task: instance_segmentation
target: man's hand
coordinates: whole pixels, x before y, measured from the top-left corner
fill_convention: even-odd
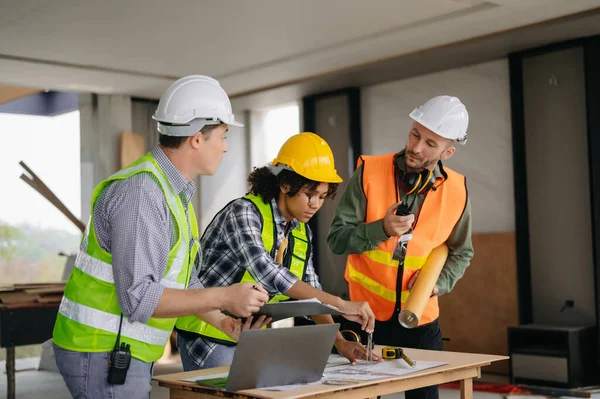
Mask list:
[[[417,270],[413,275],[409,281],[408,284],[408,289],[410,290],[413,286],[417,279],[420,273],[420,270]],[[439,288],[435,285],[432,292],[431,296],[436,296],[439,292]]]
[[[240,317],[248,317],[257,312],[269,299],[269,295],[259,283],[238,283],[225,288],[227,291],[224,300],[223,308],[233,314]]]
[[[382,221],[383,227],[385,234],[389,237],[396,236],[400,236],[410,230],[414,222],[414,215],[410,214],[406,216],[399,216],[395,214],[396,210],[401,203],[401,200],[400,202],[393,204],[387,211],[385,216]]]
[[[349,360],[354,367],[356,364],[358,359],[365,360],[367,359],[367,351],[365,347],[359,343],[355,342],[348,341],[344,339],[337,339],[335,345],[338,352],[342,356],[343,356]],[[373,360],[380,362],[383,360],[375,354],[373,354]]]
[[[339,307],[340,310],[346,314],[342,315],[347,319],[361,324],[361,328],[368,333],[374,332],[375,316],[368,303],[366,302],[360,302],[342,301]]]
[[[272,321],[272,317],[266,318],[265,315],[261,315],[253,324],[253,316],[248,317],[243,324],[240,319],[236,320],[230,317],[223,317],[218,327],[236,342],[239,340],[240,335],[242,331],[253,329],[258,329],[262,328]]]

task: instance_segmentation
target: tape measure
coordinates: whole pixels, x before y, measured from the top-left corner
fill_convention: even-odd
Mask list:
[[[403,352],[402,348],[396,347],[388,347],[390,346],[382,348],[382,358],[387,359],[398,359],[402,358]]]
[[[359,335],[355,332],[351,330],[343,330],[339,332],[341,333],[341,334],[344,339],[351,342],[355,342],[360,343],[360,339]]]
[[[382,348],[382,359],[402,359],[412,368],[414,368],[416,363],[411,359],[404,353],[402,348],[389,346]]]

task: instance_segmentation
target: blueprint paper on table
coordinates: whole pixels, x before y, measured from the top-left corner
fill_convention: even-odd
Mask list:
[[[333,355],[330,355],[326,364],[326,368],[343,365],[350,365],[350,364],[349,360],[344,357],[340,355],[335,354],[331,354]]]
[[[357,365],[353,366],[349,364],[345,365],[340,365],[327,367],[324,372],[324,379],[331,380],[346,380],[365,381],[400,376],[448,364],[444,362],[416,361],[414,369],[407,365],[405,361],[401,359],[394,359],[376,363],[371,363],[364,361],[358,361]]]
[[[324,384],[347,385],[360,382],[400,376],[448,364],[443,362],[416,361],[415,367],[411,368],[401,359],[386,360],[378,363],[369,363],[360,359],[356,366],[352,366],[347,359],[339,355],[331,355],[328,361],[321,381],[308,384],[297,384],[293,385],[261,388],[267,390],[290,390],[320,383]]]

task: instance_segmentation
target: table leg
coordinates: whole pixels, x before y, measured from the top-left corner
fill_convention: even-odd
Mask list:
[[[15,346],[10,346],[6,348],[6,360],[7,386],[7,399],[15,399],[16,394],[15,383]]]
[[[473,399],[473,379],[469,378],[470,379],[461,380],[460,387],[461,399]]]

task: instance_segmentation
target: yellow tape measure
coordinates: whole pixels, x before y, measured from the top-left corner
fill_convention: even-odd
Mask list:
[[[356,342],[360,343],[360,339],[359,335],[355,332],[351,330],[342,330],[340,332],[343,338],[351,342]]]
[[[387,359],[397,359],[402,358],[403,351],[402,348],[396,347],[385,347],[383,348],[382,349],[382,358]]]
[[[382,348],[382,358],[387,359],[402,359],[411,367],[415,368],[415,362],[411,359],[404,353],[402,348],[389,346]]]

